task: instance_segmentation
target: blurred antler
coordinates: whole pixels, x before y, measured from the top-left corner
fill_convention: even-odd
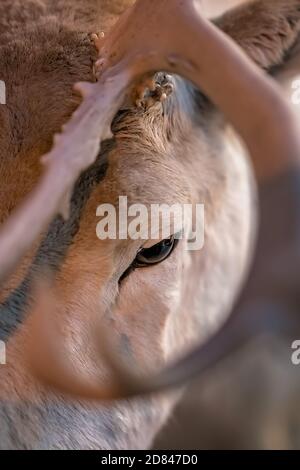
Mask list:
[[[293,214],[287,222],[294,242],[295,228],[293,217],[299,210],[299,166],[300,144],[294,117],[276,85],[255,66],[233,42],[200,15],[193,0],[140,0],[122,16],[101,50],[101,58],[98,64],[103,74],[98,85],[91,86],[92,94],[79,109],[80,119],[73,120],[62,138],[62,142],[70,142],[69,147],[58,143],[53,152],[60,155],[62,150],[67,151],[72,161],[73,135],[86,139],[92,134],[90,153],[94,155],[99,128],[106,128],[118,106],[125,91],[132,79],[160,69],[183,75],[204,91],[224,113],[244,140],[250,152],[257,178],[260,184],[263,207],[261,233],[258,253],[251,278],[237,308],[224,327],[206,344],[182,360],[153,377],[139,377],[125,369],[109,345],[106,352],[115,374],[116,386],[105,389],[96,383],[90,384],[68,370],[68,381],[61,382],[64,366],[58,362],[59,375],[52,367],[52,373],[47,375],[42,371],[46,366],[35,360],[36,371],[50,384],[68,393],[91,398],[111,398],[128,396],[160,390],[170,386],[177,385],[210,367],[260,332],[268,330],[289,332],[300,325],[292,307],[295,301],[293,287],[286,277],[283,283],[285,289],[276,291],[282,284],[281,263],[272,264],[274,254],[283,261],[289,254],[283,250],[287,247],[278,240],[273,251],[268,250],[269,209],[273,199],[265,205],[264,186],[290,188],[294,168],[296,173],[296,185],[288,193],[285,208],[292,208]],[[48,361],[59,360],[59,356],[49,347],[54,353],[48,355]],[[97,125],[93,122],[92,133],[88,126],[93,120],[88,103],[93,111]],[[275,195],[274,203],[278,204],[279,190],[270,191]],[[83,136],[82,129],[76,129],[83,121],[86,131]],[[275,224],[275,230],[282,222],[279,217]],[[103,89],[112,95],[105,97]],[[76,175],[82,168],[76,166]],[[47,344],[47,335],[45,335],[44,348]],[[98,105],[91,106],[95,99]]]
[[[0,283],[4,281],[11,273],[22,257],[31,246],[38,236],[47,226],[55,215],[61,213],[64,217],[68,216],[69,205],[73,187],[81,173],[94,162],[98,154],[101,141],[111,137],[110,124],[122,102],[129,77],[124,69],[123,73],[106,81],[105,77],[97,84],[82,83],[77,85],[77,90],[81,92],[84,98],[82,103],[69,122],[64,126],[63,133],[55,136],[53,149],[41,159],[46,168],[37,186],[20,206],[14,210],[7,222],[3,224],[0,233]]]

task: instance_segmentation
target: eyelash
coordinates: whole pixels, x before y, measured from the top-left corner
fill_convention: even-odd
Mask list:
[[[134,261],[119,279],[119,284],[127,277],[136,269],[151,267],[161,263],[167,259],[171,255],[175,249],[177,245],[179,240],[173,236],[168,239],[163,240],[157,244],[150,247],[152,248],[142,249],[138,252]],[[152,262],[150,259],[148,264],[147,262],[147,256],[144,256],[154,251],[154,257],[155,259],[155,253],[158,249],[165,250],[165,253],[162,253],[161,259],[157,259]],[[139,262],[138,257],[143,257]],[[159,258],[159,254],[156,255]]]

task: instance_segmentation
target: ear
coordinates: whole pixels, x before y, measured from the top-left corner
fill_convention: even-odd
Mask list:
[[[247,3],[226,13],[213,21],[216,25],[235,40],[258,65],[266,70],[271,71],[285,65],[291,58],[292,51],[300,39],[300,0],[256,0]]]

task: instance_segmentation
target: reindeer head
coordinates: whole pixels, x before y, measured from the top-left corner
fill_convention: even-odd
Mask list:
[[[73,86],[78,81],[95,82],[94,64],[98,53],[88,33],[107,29],[128,2],[111,2],[114,6],[109,10],[105,2],[77,2],[69,8],[66,2],[29,2],[23,10],[2,7],[2,21],[7,25],[0,37],[1,79],[7,83],[7,106],[1,108],[1,221],[5,221],[16,206],[35,186],[42,173],[40,155],[50,152],[44,162],[47,168],[42,185],[36,188],[35,199],[26,199],[31,215],[15,212],[15,228],[22,240],[9,258],[18,262],[14,274],[3,256],[3,270],[11,273],[1,292],[0,338],[7,344],[7,365],[0,368],[0,443],[1,447],[34,448],[125,448],[146,446],[164,421],[176,397],[164,396],[105,406],[93,402],[68,398],[40,383],[34,376],[24,349],[31,342],[36,314],[50,316],[54,326],[48,332],[62,347],[77,375],[88,381],[96,378],[100,385],[109,379],[109,371],[94,346],[93,330],[100,320],[104,322],[118,353],[128,364],[151,370],[180,354],[197,340],[206,338],[227,315],[247,269],[255,224],[252,176],[242,147],[234,137],[218,109],[194,85],[174,74],[158,73],[152,77],[151,85],[138,90],[138,100],[129,95],[124,99],[124,84],[101,76],[103,115],[100,123],[98,105],[89,85],[80,86],[85,98],[67,127],[66,137],[57,138],[51,152],[53,137],[68,120],[81,101]],[[205,204],[205,243],[202,250],[190,251],[186,239],[174,243],[173,232],[165,239],[133,240],[129,238],[100,240],[97,236],[97,208],[102,204],[111,204],[119,214],[119,196],[127,196],[129,204],[143,203],[149,210],[152,204]],[[238,43],[258,65],[269,71],[281,66],[296,40],[300,27],[300,6],[297,0],[255,1],[218,19],[214,22]],[[41,301],[35,288],[37,279],[46,273],[51,279],[51,286]],[[123,58],[121,53],[105,57],[107,69],[117,67]],[[122,35],[122,19],[103,48],[104,56],[117,35]],[[14,246],[7,235],[10,227],[6,225],[3,232],[6,244],[0,245],[1,256]],[[43,219],[51,223],[41,236],[39,221]],[[31,237],[34,242],[19,263],[20,251],[25,250]],[[66,200],[75,179],[76,183],[69,208]],[[114,107],[105,94],[108,89],[114,90]],[[57,215],[57,202],[67,219]],[[107,126],[113,118],[112,135],[107,132]],[[140,35],[135,31],[135,45]]]

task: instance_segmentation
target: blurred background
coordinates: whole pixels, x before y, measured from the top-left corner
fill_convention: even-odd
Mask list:
[[[246,1],[244,0],[202,0],[204,12],[208,17],[212,17],[216,15],[220,14],[226,10],[244,2]]]

